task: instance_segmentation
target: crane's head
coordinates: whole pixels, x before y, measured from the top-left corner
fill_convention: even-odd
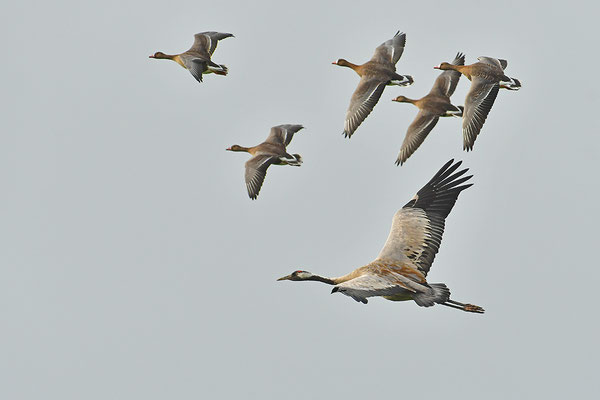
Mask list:
[[[287,280],[296,281],[311,280],[309,279],[315,275],[307,271],[297,270],[288,275],[277,279],[278,281]]]

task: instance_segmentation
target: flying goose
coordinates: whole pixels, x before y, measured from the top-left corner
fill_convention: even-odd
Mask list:
[[[512,90],[520,90],[521,84],[518,79],[508,77],[504,74],[504,70],[507,66],[507,61],[505,60],[482,56],[477,58],[479,62],[466,66],[454,65],[444,62],[433,68],[444,70],[452,70],[460,72],[464,75],[472,82],[471,87],[466,97],[463,115],[463,149],[468,151],[473,149],[474,143],[493,105],[500,88]]]
[[[254,156],[245,163],[245,179],[249,197],[253,200],[257,198],[260,190],[265,178],[267,170],[270,165],[283,165],[300,166],[303,162],[300,154],[291,154],[287,153],[286,148],[291,141],[294,134],[304,127],[301,125],[285,124],[272,127],[269,135],[265,141],[257,146],[249,147],[245,147],[237,145],[233,145],[225,150],[239,152],[247,152]]]
[[[337,278],[329,278],[316,275],[306,271],[298,270],[277,280],[306,281],[318,281],[334,286],[331,293],[339,292],[365,304],[368,297],[381,296],[388,300],[395,301],[414,300],[419,306],[428,307],[439,304],[469,312],[483,313],[484,309],[475,305],[463,303],[450,299],[450,291],[444,283],[427,283],[426,278],[441,243],[446,218],[452,209],[461,191],[473,184],[461,185],[473,176],[464,176],[467,169],[454,173],[461,164],[450,159],[438,172],[406,205],[395,214],[387,241],[376,259],[367,265],[359,268],[348,274]]]
[[[395,65],[401,57],[404,49],[406,38],[405,33],[397,32],[393,38],[383,43],[377,47],[373,56],[369,61],[361,65],[351,63],[344,59],[339,59],[331,64],[352,68],[361,78],[360,81],[352,97],[346,116],[343,134],[346,137],[350,137],[371,112],[381,96],[386,85],[410,86],[413,82],[413,78],[408,75],[400,75],[396,73]]]
[[[392,101],[410,103],[418,107],[419,111],[414,120],[408,128],[400,152],[396,161],[396,165],[402,165],[416,150],[423,142],[427,136],[436,125],[440,117],[462,117],[463,110],[463,106],[454,106],[450,101],[450,97],[454,92],[461,75],[458,71],[448,70],[441,73],[437,78],[431,90],[426,96],[416,100],[410,99],[404,96],[398,96]],[[452,63],[454,65],[464,65],[465,56],[461,53],[458,53]]]
[[[202,82],[202,75],[212,73],[219,75],[227,75],[228,71],[227,66],[217,64],[211,61],[211,57],[217,46],[218,41],[235,35],[230,33],[208,32],[203,32],[194,35],[194,42],[191,48],[183,53],[175,55],[170,55],[158,52],[148,58],[161,59],[169,59],[174,61],[189,71],[198,82]]]

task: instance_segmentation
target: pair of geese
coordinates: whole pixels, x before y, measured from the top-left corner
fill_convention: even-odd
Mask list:
[[[414,300],[419,306],[427,307],[439,304],[469,312],[484,313],[483,307],[450,300],[450,291],[444,283],[428,284],[426,277],[440,246],[446,219],[461,192],[472,184],[460,185],[473,176],[462,177],[467,169],[454,173],[461,163],[451,160],[394,216],[391,230],[383,249],[373,262],[339,278],[329,278],[298,270],[278,280],[317,281],[335,286],[331,293],[340,292],[366,305],[368,297],[381,296],[392,301]],[[432,89],[425,97],[415,100],[398,95],[393,101],[411,103],[419,108],[418,114],[409,127],[396,163],[402,165],[420,145],[441,117],[463,116],[463,149],[471,150],[500,89],[517,90],[521,87],[519,80],[505,76],[506,61],[488,57],[479,57],[477,63],[464,66],[464,54],[458,53],[452,63],[443,62],[436,68],[444,71],[436,80]],[[344,126],[344,136],[350,137],[371,112],[388,85],[408,86],[414,82],[411,76],[397,74],[395,66],[404,51],[406,34],[398,32],[394,37],[378,46],[371,60],[361,65],[351,63],[342,58],[332,64],[351,68],[362,78],[351,99]],[[303,160],[299,154],[289,154],[286,149],[296,132],[302,129],[302,125],[286,124],[273,127],[265,142],[253,147],[231,146],[226,150],[248,152],[253,156],[246,164],[245,180],[250,198],[256,199],[265,178],[267,169],[271,164],[300,166]],[[189,71],[201,83],[203,74],[227,75],[227,67],[210,60],[219,40],[234,36],[230,33],[204,32],[195,35],[194,45],[187,51],[173,56],[158,52],[149,58],[173,60]],[[464,107],[451,105],[450,97],[456,89],[461,73],[472,82]]]

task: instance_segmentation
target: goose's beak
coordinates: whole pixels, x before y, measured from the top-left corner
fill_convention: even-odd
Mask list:
[[[155,58],[154,55],[150,55],[149,58]]]
[[[440,69],[440,68],[439,64],[438,66],[435,66],[432,68],[436,69]]]
[[[277,280],[277,281],[290,280],[291,280],[291,275],[287,275],[287,276],[282,277],[278,279]]]
[[[331,63],[334,65],[337,65],[337,61],[335,61]]]
[[[226,148],[227,151],[231,151],[232,150],[231,147]]]

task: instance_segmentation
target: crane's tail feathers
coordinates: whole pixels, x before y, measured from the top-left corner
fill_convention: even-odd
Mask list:
[[[421,292],[413,294],[413,300],[420,306],[424,307],[428,307],[432,306],[437,303],[445,303],[449,300],[450,296],[450,291],[445,284],[441,283],[435,284],[429,284],[429,290],[426,292]]]
[[[470,304],[461,303],[453,300],[448,299],[445,303],[439,303],[448,307],[455,308],[463,311],[477,313],[483,313],[486,311],[481,307],[476,305]]]

